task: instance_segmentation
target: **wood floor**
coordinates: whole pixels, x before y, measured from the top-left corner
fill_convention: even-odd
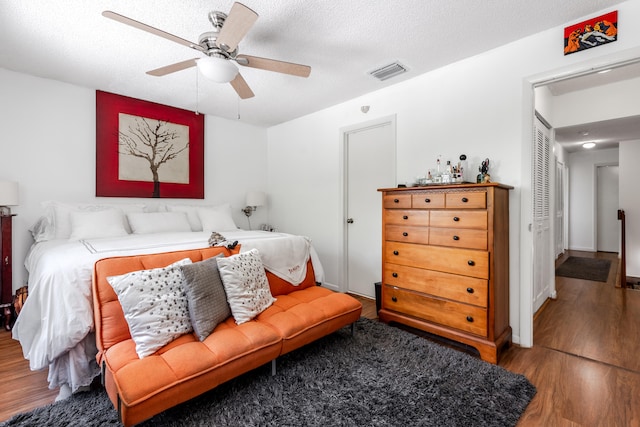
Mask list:
[[[589,427],[640,426],[640,291],[616,288],[617,254],[569,251],[558,262],[570,255],[612,259],[612,266],[607,283],[556,277],[557,300],[549,300],[536,315],[534,322],[534,348],[522,348],[513,344],[502,356],[498,364],[511,371],[525,375],[537,388],[538,392],[518,423],[518,427],[558,426]],[[0,403],[0,422],[14,415],[53,402],[58,391],[47,389],[46,372],[31,372],[22,356],[19,344],[10,338],[10,333],[0,329]],[[363,317],[376,318],[375,301],[358,297],[364,303]]]

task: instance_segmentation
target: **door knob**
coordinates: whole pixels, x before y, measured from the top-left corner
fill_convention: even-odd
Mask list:
[[[347,221],[348,225],[349,224],[355,223],[354,222],[353,218],[348,218]]]

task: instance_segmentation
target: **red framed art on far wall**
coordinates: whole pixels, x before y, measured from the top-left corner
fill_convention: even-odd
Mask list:
[[[618,15],[617,11],[613,11],[606,14],[596,17],[565,27],[564,32],[564,55],[568,55],[605,44],[617,41],[618,27]]]
[[[190,111],[96,90],[96,196],[106,197],[177,198],[189,198],[204,199],[204,116]]]

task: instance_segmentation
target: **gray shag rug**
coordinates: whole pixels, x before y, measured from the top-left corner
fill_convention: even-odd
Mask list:
[[[537,390],[526,378],[453,349],[447,348],[405,331],[362,317],[356,324],[354,337],[348,327],[278,359],[276,376],[271,376],[270,364],[263,366],[192,400],[168,410],[139,425],[144,426],[479,426],[514,426]],[[68,399],[12,418],[0,426],[100,426],[119,425],[116,412],[103,389],[96,389],[88,392],[78,393]]]

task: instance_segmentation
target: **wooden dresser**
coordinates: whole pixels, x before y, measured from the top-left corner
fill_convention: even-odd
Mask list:
[[[477,348],[482,360],[497,364],[500,349],[511,342],[511,328],[509,324],[509,208],[508,193],[511,187],[495,183],[482,184],[459,184],[424,187],[379,189],[383,194],[382,265],[382,289],[380,319],[385,322],[397,322]]]

